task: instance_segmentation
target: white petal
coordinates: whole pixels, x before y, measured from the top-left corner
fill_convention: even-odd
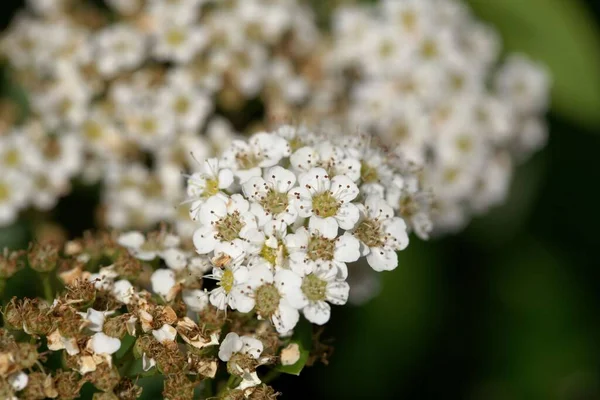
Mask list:
[[[318,193],[322,193],[330,189],[331,183],[329,176],[326,170],[322,168],[313,168],[308,171],[300,175],[298,179],[300,188],[306,189],[312,194]]]
[[[22,371],[14,373],[8,377],[8,381],[9,383],[12,387],[14,391],[19,391],[23,390],[27,386],[29,379],[28,375]]]
[[[384,222],[382,225],[383,230],[391,236],[390,246],[396,250],[402,250],[406,248],[409,243],[409,237],[408,237],[406,224],[402,218],[396,217],[392,219]]]
[[[262,341],[252,337],[248,336],[242,336],[241,341],[243,342],[243,346],[241,352],[249,355],[256,359],[258,359],[262,353],[264,347]]]
[[[310,217],[309,224],[309,229],[311,233],[315,233],[326,238],[331,239],[335,238],[337,235],[339,226],[336,218],[332,217],[322,218],[314,215]]]
[[[163,324],[163,326],[159,329],[152,331],[154,338],[161,343],[173,342],[177,335],[176,329],[172,326],[167,324]]]
[[[193,290],[183,290],[182,294],[182,298],[184,302],[188,307],[188,309],[194,312],[199,312],[203,310],[207,306],[209,301],[207,293],[205,291],[198,289]]]
[[[206,225],[201,227],[194,232],[193,238],[193,242],[197,252],[200,254],[207,254],[214,250],[218,240],[215,239],[215,233],[213,229],[210,225]]]
[[[169,248],[161,253],[161,255],[165,262],[168,267],[174,270],[178,271],[184,269],[187,265],[187,258],[185,252],[179,249],[173,248]]]
[[[133,285],[127,280],[123,279],[114,283],[112,290],[112,294],[114,295],[117,300],[125,304],[129,304],[133,295],[134,291]]]
[[[345,202],[349,202],[355,199],[359,195],[359,190],[356,184],[348,177],[344,175],[336,175],[331,181],[331,187],[330,189],[334,197],[339,200]]]
[[[334,254],[334,259],[338,261],[345,262],[352,262],[357,261],[360,257],[360,243],[352,234],[345,233],[345,234],[336,239]]]
[[[211,225],[211,223],[223,217],[227,214],[227,208],[225,200],[219,196],[212,196],[205,201],[202,205],[199,212],[199,218],[200,222],[204,225]]]
[[[308,321],[318,325],[322,325],[329,321],[330,317],[330,313],[331,309],[328,303],[324,301],[320,301],[316,302],[312,302],[307,306],[303,309],[303,313]]]
[[[145,241],[145,236],[141,233],[136,231],[132,231],[127,233],[121,234],[118,238],[118,243],[122,246],[134,249],[137,249],[143,245]]]
[[[354,204],[350,203],[343,203],[338,210],[335,216],[335,218],[340,227],[341,228],[347,230],[354,228],[359,219],[360,215],[358,207]]]
[[[299,319],[299,311],[295,308],[288,304],[286,300],[282,299],[279,306],[278,310],[272,317],[272,321],[278,333],[285,333],[293,329],[296,325]]]
[[[121,343],[119,339],[108,336],[101,332],[100,332],[93,335],[90,340],[89,345],[93,352],[97,354],[114,354],[120,349]]]
[[[222,342],[219,349],[218,355],[221,360],[225,362],[229,361],[229,360],[234,353],[240,352],[243,346],[243,343],[238,334],[233,332],[229,332],[226,336]]]
[[[349,293],[350,288],[348,283],[343,281],[335,281],[337,282],[332,282],[327,285],[326,290],[327,300],[333,304],[338,305],[342,305],[346,303],[348,299]]]
[[[372,268],[376,271],[393,270],[398,266],[398,260],[396,252],[392,249],[388,248],[372,248],[370,254],[366,258],[367,261]]]
[[[219,188],[222,189],[226,189],[230,187],[233,182],[234,178],[233,172],[229,169],[221,169],[218,174]]]
[[[154,272],[151,277],[152,289],[154,292],[164,297],[168,297],[171,290],[176,284],[175,277],[175,272],[169,269],[163,269],[159,269]]]
[[[296,178],[295,174],[288,170],[280,166],[274,166],[267,171],[264,178],[268,185],[273,188],[276,192],[281,193],[286,193],[293,187],[296,182]]]

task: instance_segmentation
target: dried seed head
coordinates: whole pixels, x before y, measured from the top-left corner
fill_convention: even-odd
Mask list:
[[[175,373],[167,376],[164,383],[163,395],[165,399],[170,400],[193,400],[194,394],[194,383],[188,379],[185,373]]]
[[[18,393],[20,398],[26,400],[42,400],[46,398],[54,398],[58,396],[58,394],[54,386],[54,381],[51,375],[48,375],[42,372],[33,372],[28,374],[28,383],[24,390]]]
[[[69,400],[79,398],[80,394],[80,390],[85,382],[76,371],[67,371],[59,370],[56,374],[54,378],[54,382],[56,390],[60,399]]]
[[[59,257],[60,246],[52,242],[47,242],[43,243],[31,243],[29,247],[27,256],[30,267],[36,271],[41,272],[50,272],[56,268]]]
[[[21,311],[22,301],[14,297],[10,301],[5,307],[3,311],[3,315],[4,321],[11,329],[22,329],[23,325],[23,316]]]
[[[0,254],[0,279],[8,279],[24,266],[24,259],[25,251],[11,251],[6,248]]]
[[[249,400],[275,400],[281,393],[276,392],[273,388],[264,384],[255,387],[247,398]]]
[[[120,400],[134,400],[141,396],[142,392],[142,388],[134,384],[132,380],[128,378],[123,378],[113,390],[113,391]]]
[[[89,382],[93,384],[96,388],[105,392],[108,392],[114,389],[118,384],[120,380],[120,376],[118,371],[115,365],[109,366],[108,363],[102,363],[98,364],[95,370],[89,373],[84,376],[84,380]]]

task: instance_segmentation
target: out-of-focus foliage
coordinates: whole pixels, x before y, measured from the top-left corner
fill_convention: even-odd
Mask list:
[[[553,78],[553,108],[562,115],[587,126],[600,127],[600,41],[599,29],[580,0],[468,0],[478,15],[496,27],[502,35],[505,51],[521,51],[547,65]]]

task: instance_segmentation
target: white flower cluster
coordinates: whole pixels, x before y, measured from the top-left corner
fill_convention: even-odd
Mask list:
[[[58,165],[70,173],[63,177],[46,171],[54,166],[31,150],[27,155],[28,160],[37,159],[42,175],[43,194],[24,185],[17,188],[12,173],[2,177],[0,188],[0,225],[14,219],[17,210],[31,204],[40,208],[49,208],[57,197],[67,193],[66,181],[76,175],[86,182],[102,184],[105,224],[118,228],[149,228],[161,221],[180,221],[185,232],[186,220],[174,208],[185,196],[184,179],[179,175],[181,171],[192,171],[197,164],[189,153],[200,159],[219,152],[236,133],[229,122],[218,114],[225,114],[233,122],[248,101],[259,97],[294,102],[303,101],[308,94],[294,63],[313,47],[317,32],[310,11],[294,0],[240,0],[226,1],[204,0],[108,0],[105,7],[96,7],[90,2],[29,0],[27,9],[19,13],[1,40],[0,50],[10,64],[13,77],[26,89],[30,108],[27,125],[40,126],[41,141],[69,142],[69,154],[80,162],[76,166]],[[9,163],[17,163],[10,152],[13,141],[30,143],[20,128],[7,132],[8,139],[0,141],[0,151]]]
[[[38,124],[30,124],[0,137],[0,204],[0,226],[13,223],[20,210],[30,206],[43,210],[48,210],[55,206],[59,196],[63,195],[70,190],[71,179],[80,169],[82,162],[82,153],[79,141],[72,135],[67,134],[57,137],[48,136]]]
[[[474,215],[502,202],[507,194],[515,161],[524,159],[544,144],[546,132],[542,117],[547,105],[549,80],[543,68],[519,55],[512,55],[499,67],[500,43],[494,31],[473,17],[462,0],[383,0],[373,5],[342,5],[333,10],[330,30],[319,30],[311,10],[296,0],[107,0],[104,8],[71,0],[52,1],[29,0],[29,9],[19,14],[0,42],[0,49],[10,63],[14,75],[27,91],[31,111],[27,125],[9,131],[7,137],[20,136],[33,125],[58,142],[68,135],[71,160],[80,160],[77,168],[58,166],[70,174],[41,180],[47,194],[42,200],[28,184],[15,190],[12,175],[2,178],[0,193],[0,224],[13,219],[19,209],[30,204],[46,209],[69,188],[63,183],[73,176],[102,184],[103,224],[120,229],[147,229],[162,221],[173,223],[185,238],[195,229],[180,204],[185,197],[185,184],[179,172],[197,173],[198,160],[220,155],[240,134],[264,129],[274,120],[299,120],[328,132],[356,130],[372,135],[395,152],[407,164],[420,165],[419,178],[435,195],[432,216],[437,233],[460,228]],[[430,221],[419,210],[431,202],[429,194],[388,199],[419,235],[425,237]],[[46,174],[44,159],[38,169]]]
[[[346,304],[349,292],[347,263],[353,263],[364,257],[374,271],[392,270],[398,266],[397,252],[408,245],[407,224],[398,214],[399,197],[419,196],[421,192],[415,177],[409,172],[404,172],[382,151],[370,146],[361,138],[334,137],[329,140],[305,130],[284,125],[275,132],[257,132],[246,141],[236,140],[223,152],[222,157],[205,160],[203,170],[192,175],[188,182],[188,192],[192,200],[190,214],[200,225],[192,237],[196,252],[210,260],[213,272],[205,277],[217,280],[217,286],[209,293],[210,304],[221,310],[231,309],[246,313],[254,311],[259,319],[269,320],[282,335],[294,328],[301,312],[312,323],[323,324],[330,319],[330,304]],[[408,223],[425,236],[430,226],[425,209]],[[162,291],[167,293],[176,282],[172,280]]]
[[[423,179],[434,191],[436,198],[435,226],[437,231],[454,230],[464,226],[472,215],[504,201],[511,179],[514,159],[521,160],[543,145],[546,137],[543,115],[547,107],[549,80],[544,69],[519,55],[512,55],[497,69],[501,46],[495,31],[474,18],[465,4],[456,0],[384,0],[373,5],[342,6],[333,13],[332,46],[325,53],[322,66],[327,78],[315,81],[312,109],[319,115],[333,114],[341,123],[375,135],[406,159],[423,165]]]

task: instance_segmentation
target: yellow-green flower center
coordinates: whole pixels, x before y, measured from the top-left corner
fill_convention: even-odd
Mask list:
[[[272,284],[265,284],[258,288],[255,293],[255,305],[257,314],[263,318],[268,318],[274,314],[279,306],[281,296],[279,292],[276,287]]]
[[[245,226],[241,219],[238,211],[227,215],[219,220],[216,224],[216,228],[219,235],[222,240],[227,241],[232,241],[239,237],[240,230]]]
[[[4,157],[4,161],[5,165],[9,167],[13,167],[18,165],[21,159],[20,154],[17,149],[10,149],[5,153]]]
[[[335,216],[340,206],[340,202],[334,197],[330,191],[325,191],[325,192],[318,194],[313,197],[313,210],[314,214],[320,217],[325,218]]]
[[[283,212],[287,210],[288,204],[288,197],[286,193],[280,193],[270,188],[267,193],[261,201],[261,204],[266,211],[272,214],[278,214]]]
[[[361,178],[362,182],[367,183],[377,182],[379,179],[378,172],[377,174],[377,169],[362,161],[361,166]]]
[[[0,182],[0,202],[2,202],[8,199],[10,193],[8,185],[4,184],[5,183]]]
[[[256,156],[252,153],[245,152],[241,152],[236,154],[236,160],[238,165],[240,169],[245,170],[257,167],[261,160]]]
[[[305,296],[311,301],[322,301],[326,299],[326,290],[327,282],[313,274],[308,274],[303,280],[301,287],[301,289]]]
[[[219,181],[215,179],[210,179],[206,180],[206,185],[203,194],[205,197],[209,197],[215,195],[219,192]]]
[[[172,29],[167,33],[166,38],[166,40],[169,45],[176,47],[181,45],[185,40],[185,33],[178,29]]]
[[[223,274],[219,283],[220,286],[224,289],[226,293],[230,292],[233,286],[234,282],[234,276],[233,272],[229,269],[226,269]]]
[[[189,100],[185,97],[181,96],[181,97],[177,98],[174,104],[174,108],[177,114],[184,114],[188,112],[190,108],[190,104]]]
[[[320,259],[327,260],[331,260],[334,258],[335,244],[335,239],[329,239],[319,236],[315,236],[310,239],[307,248],[307,254],[308,258],[314,261]]]
[[[369,247],[379,247],[383,245],[380,223],[377,221],[368,219],[361,222],[354,231],[354,235],[362,242]]]

